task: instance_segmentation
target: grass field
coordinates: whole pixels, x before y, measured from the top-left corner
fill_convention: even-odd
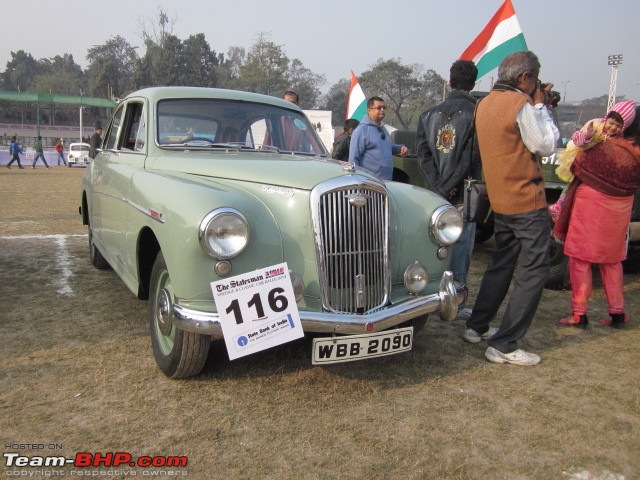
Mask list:
[[[463,322],[444,323],[433,317],[417,336],[412,352],[366,361],[323,367],[311,366],[311,341],[305,339],[229,363],[223,343],[215,342],[202,375],[182,381],[167,380],[155,365],[148,336],[147,303],[136,299],[112,270],[96,271],[89,262],[86,232],[78,213],[82,169],[42,168],[24,170],[0,168],[0,429],[5,461],[0,477],[88,476],[97,477],[152,476],[215,479],[640,479],[640,275],[625,275],[625,296],[632,323],[626,330],[613,330],[595,324],[607,312],[602,288],[596,279],[590,315],[594,324],[586,332],[557,327],[556,320],[568,312],[569,291],[545,291],[536,319],[521,346],[542,355],[543,363],[536,367],[497,366],[484,361],[484,345],[468,345],[461,340]],[[72,458],[81,453],[125,452],[137,457],[187,457],[188,465],[149,467],[116,466],[7,466],[13,452],[29,459],[49,455]],[[470,281],[471,304],[490,252],[491,243],[476,246]]]

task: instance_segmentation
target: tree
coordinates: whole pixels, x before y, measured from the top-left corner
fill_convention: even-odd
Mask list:
[[[240,70],[246,59],[246,50],[242,47],[231,46],[226,56],[220,54],[219,58],[217,72],[218,84],[221,88],[238,89],[240,82]]]
[[[37,75],[38,70],[36,60],[22,49],[17,52],[11,52],[12,59],[7,62],[5,71],[2,75],[3,79],[3,89],[10,91],[19,91],[24,92],[30,90]]]
[[[138,87],[149,86],[183,85],[213,87],[217,86],[217,67],[220,60],[207,41],[203,33],[195,34],[183,41],[172,33],[175,19],[170,19],[167,13],[160,7],[156,18],[150,21],[142,19],[138,21],[142,31],[141,35],[145,44],[145,55],[138,63],[135,75],[135,81]]]
[[[438,98],[437,91],[441,92],[445,80],[432,70],[423,75],[423,67],[417,64],[409,65],[402,65],[400,59],[379,60],[370,70],[363,73],[359,79],[366,97],[377,96],[384,98],[389,108],[385,121],[404,129],[412,129],[416,127],[420,113],[435,104],[433,99]]]
[[[245,63],[240,68],[239,83],[238,88],[243,90],[275,96],[279,96],[289,89],[289,80],[287,75],[289,60],[283,52],[282,47],[270,41],[265,40],[266,34],[260,33],[257,42],[251,47],[247,55]]]
[[[187,85],[209,87],[213,87],[217,86],[217,74],[218,58],[214,50],[212,51],[203,33],[198,33],[183,41],[182,48],[184,59],[184,69],[182,73],[181,85]]]
[[[122,36],[113,36],[105,44],[94,46],[88,50],[87,58],[89,65],[87,69],[89,95],[100,97],[104,96],[108,97],[112,93],[116,96],[123,96],[134,88],[134,76],[138,62],[138,58],[135,49]]]
[[[343,78],[329,88],[328,92],[323,96],[321,109],[332,111],[332,124],[336,126],[343,125],[346,118],[347,98],[350,85],[350,79]]]
[[[293,59],[288,71],[289,85],[287,90],[293,90],[298,94],[300,101],[300,107],[304,109],[309,109],[318,108],[321,94],[320,87],[326,84],[326,78],[322,75],[316,74],[304,66],[301,61],[297,59]]]
[[[77,95],[86,90],[84,83],[84,73],[82,69],[74,60],[72,54],[64,54],[62,57],[58,55],[50,59],[40,59],[38,62],[38,74],[34,82],[34,89],[39,92],[52,92],[71,95]]]
[[[146,55],[151,55],[151,86],[157,86],[182,85],[181,79],[183,78],[184,66],[183,45],[179,38],[171,34],[164,36],[160,44],[151,49],[147,49]]]

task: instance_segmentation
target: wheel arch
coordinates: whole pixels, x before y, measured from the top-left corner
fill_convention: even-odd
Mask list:
[[[83,225],[89,225],[89,219],[88,204],[86,191],[83,191],[82,196],[81,212]]]
[[[153,265],[158,253],[161,249],[155,234],[150,227],[145,227],[139,234],[137,249],[137,259],[139,275],[138,291],[137,296],[140,299],[145,300],[149,298],[150,279]]]

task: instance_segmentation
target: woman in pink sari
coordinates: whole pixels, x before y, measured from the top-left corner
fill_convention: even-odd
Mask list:
[[[560,320],[559,324],[583,328],[587,326],[588,301],[592,290],[592,264],[598,264],[608,304],[610,318],[604,319],[600,322],[618,329],[628,321],[624,308],[622,260],[626,259],[626,239],[635,192],[640,188],[640,152],[628,141],[622,138],[610,138],[586,151],[578,152],[571,169],[575,177],[568,190],[564,206],[553,232],[560,241],[564,241],[564,252],[569,258],[569,271],[572,288],[571,302],[572,316]]]

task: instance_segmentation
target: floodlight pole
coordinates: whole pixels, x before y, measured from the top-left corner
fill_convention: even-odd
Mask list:
[[[611,67],[611,74],[609,94],[607,105],[607,108],[605,114],[610,111],[611,108],[615,102],[616,93],[617,73],[618,66],[622,64],[623,56],[622,54],[618,54],[614,55],[608,55],[608,63]]]

